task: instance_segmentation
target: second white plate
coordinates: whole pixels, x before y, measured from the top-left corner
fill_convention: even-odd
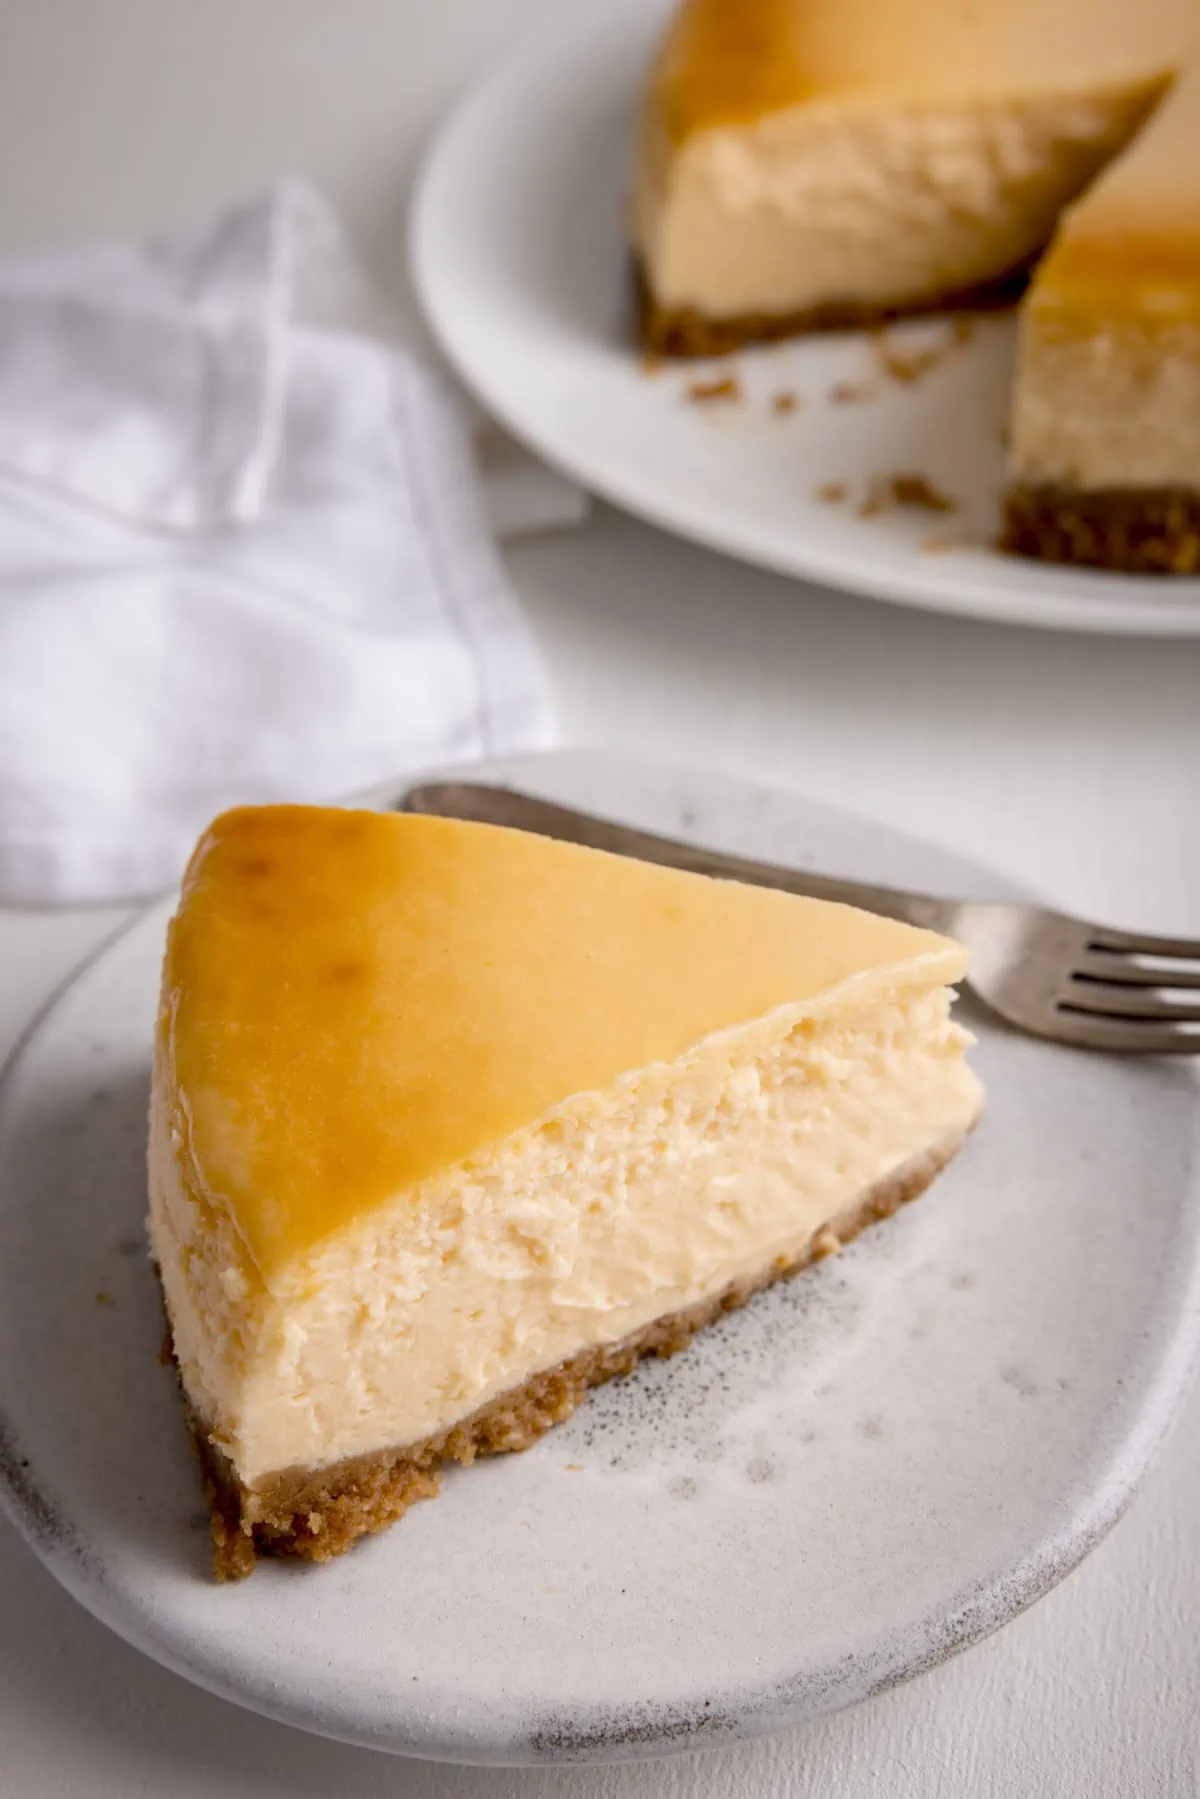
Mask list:
[[[685,1355],[602,1389],[530,1451],[448,1474],[442,1497],[328,1567],[266,1566],[236,1588],[210,1583],[207,1522],[170,1372],[158,1364],[162,1306],[145,1245],[145,1126],[153,1024],[167,907],[160,907],[82,972],[25,1041],[0,1090],[0,1496],[53,1573],[131,1643],[213,1691],[316,1732],[419,1756],[494,1762],[611,1760],[703,1746],[809,1719],[924,1670],[1010,1618],[1079,1561],[1128,1500],[1182,1392],[1196,1335],[1200,1240],[1195,1077],[1185,1069],[1061,1051],[977,1020],[988,1109],[979,1134],[927,1196],[795,1282],[776,1287],[705,1333]],[[640,766],[578,752],[493,766],[492,774],[548,796],[732,850],[971,895],[1003,889],[999,878],[880,826],[745,782]]]
[[[663,0],[595,0],[565,9],[562,20],[499,67],[454,111],[430,154],[416,197],[411,238],[413,273],[429,322],[458,371],[483,404],[540,455],[623,508],[707,545],[795,575],[907,605],[1040,626],[1141,635],[1200,636],[1200,580],[1127,577],[1052,568],[1002,556],[991,548],[998,526],[1014,336],[1011,316],[985,318],[922,379],[906,384],[883,374],[867,339],[857,334],[813,338],[746,352],[720,363],[671,366],[649,377],[633,345],[626,201],[635,103],[667,8]],[[952,516],[872,503],[893,477],[920,474],[957,504]],[[949,342],[950,327],[918,323],[889,335],[906,353]],[[740,399],[689,400],[692,384],[735,374]],[[796,395],[795,410],[775,409],[782,394]],[[829,488],[845,488],[839,500],[818,497]]]

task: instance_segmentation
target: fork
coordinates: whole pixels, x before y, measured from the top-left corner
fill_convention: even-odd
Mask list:
[[[634,828],[500,786],[450,780],[417,785],[393,802],[394,809],[508,826],[687,871],[851,905],[956,938],[970,951],[969,988],[983,1004],[1010,1024],[1035,1036],[1089,1049],[1154,1054],[1200,1054],[1200,941],[1121,931],[1018,901],[957,901],[742,858]]]

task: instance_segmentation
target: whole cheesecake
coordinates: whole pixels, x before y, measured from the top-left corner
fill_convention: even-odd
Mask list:
[[[1021,356],[1011,424],[1012,457],[1002,547],[1022,555],[1132,572],[1188,573],[1200,570],[1200,469],[1196,402],[1200,371],[1200,83],[1200,0],[793,0],[683,0],[652,71],[640,116],[632,226],[643,342],[650,353],[688,357],[723,353],[748,342],[1015,297],[1036,269],[1022,312]]]
[[[1047,244],[1062,211],[1128,142],[1161,96],[1199,19],[1192,0],[881,0],[684,0],[652,73],[642,112],[635,179],[634,242],[643,294],[643,334],[648,350],[698,356],[813,327],[859,324],[1010,290]]]
[[[328,1560],[436,1490],[439,1462],[525,1447],[570,1412],[587,1386],[683,1346],[699,1326],[917,1195],[962,1144],[982,1101],[949,1005],[965,956],[950,940],[850,909],[668,870],[508,830],[435,818],[269,806],[219,818],[196,849],[170,931],[163,973],[151,1120],[149,1225],[187,1414],[211,1507],[217,1576],[239,1577],[270,1553]]]

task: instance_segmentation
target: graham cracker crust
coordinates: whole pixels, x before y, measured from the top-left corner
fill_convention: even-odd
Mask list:
[[[345,1552],[362,1536],[382,1530],[420,1500],[437,1496],[439,1486],[438,1463],[453,1461],[469,1465],[477,1456],[523,1451],[556,1424],[570,1417],[588,1388],[629,1373],[643,1356],[667,1357],[685,1349],[696,1333],[723,1313],[742,1307],[756,1292],[837,1250],[869,1225],[890,1216],[921,1194],[959,1149],[964,1138],[960,1135],[916,1158],[872,1188],[845,1213],[818,1229],[794,1257],[779,1257],[755,1276],[735,1280],[716,1296],[655,1321],[616,1344],[592,1348],[500,1396],[451,1429],[415,1444],[353,1458],[319,1470],[287,1469],[253,1490],[244,1485],[184,1396],[185,1419],[200,1468],[211,1519],[214,1576],[220,1583],[249,1576],[260,1557],[296,1557],[323,1563]]]
[[[724,355],[754,342],[769,342],[807,333],[878,328],[898,319],[959,310],[987,311],[1014,305],[1028,283],[1028,267],[1009,272],[989,282],[957,290],[944,290],[918,300],[890,303],[838,300],[783,314],[753,313],[716,318],[689,307],[675,308],[661,305],[653,296],[642,263],[634,261],[638,338],[646,354],[688,360]]]
[[[1135,574],[1194,574],[1200,571],[1200,492],[1188,488],[1106,489],[1087,490],[1044,484],[1016,484],[1008,491],[1000,547],[1008,552],[1033,559]]]

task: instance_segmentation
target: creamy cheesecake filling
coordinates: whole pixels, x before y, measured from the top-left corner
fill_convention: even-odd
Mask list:
[[[1012,420],[1012,479],[1031,486],[1109,491],[1200,489],[1200,225],[1195,212],[1200,173],[1200,71],[1182,75],[1130,150],[1063,219],[1025,307]]]
[[[1011,467],[1013,480],[1059,487],[1105,489],[1200,487],[1200,321],[1139,319],[1110,315],[1081,319],[1042,312],[1031,313],[1024,325],[1013,414]]]
[[[961,1057],[969,1039],[950,1019],[948,990],[856,994],[851,982],[820,1018],[807,1006],[782,1006],[749,1026],[719,1031],[675,1062],[623,1077],[604,1092],[576,1095],[487,1153],[423,1182],[298,1257],[267,1286],[247,1254],[227,1211],[184,1178],[192,1163],[160,1079],[151,1132],[151,1224],[183,1379],[194,1406],[247,1486],[288,1469],[326,1466],[376,1449],[412,1445],[470,1415],[488,1400],[591,1346],[615,1343],[658,1317],[681,1310],[797,1251],[859,1195],[921,1152],[960,1137],[978,1113],[981,1088]]]
[[[1143,78],[1100,90],[1044,92],[1033,98],[988,97],[964,102],[820,103],[792,107],[747,123],[698,131],[677,145],[651,109],[643,129],[634,193],[634,239],[652,298],[661,308],[690,308],[709,317],[801,313],[832,302],[914,304],[989,283],[1028,264],[1048,241],[1060,212],[1131,138],[1162,91],[1162,81]]]

